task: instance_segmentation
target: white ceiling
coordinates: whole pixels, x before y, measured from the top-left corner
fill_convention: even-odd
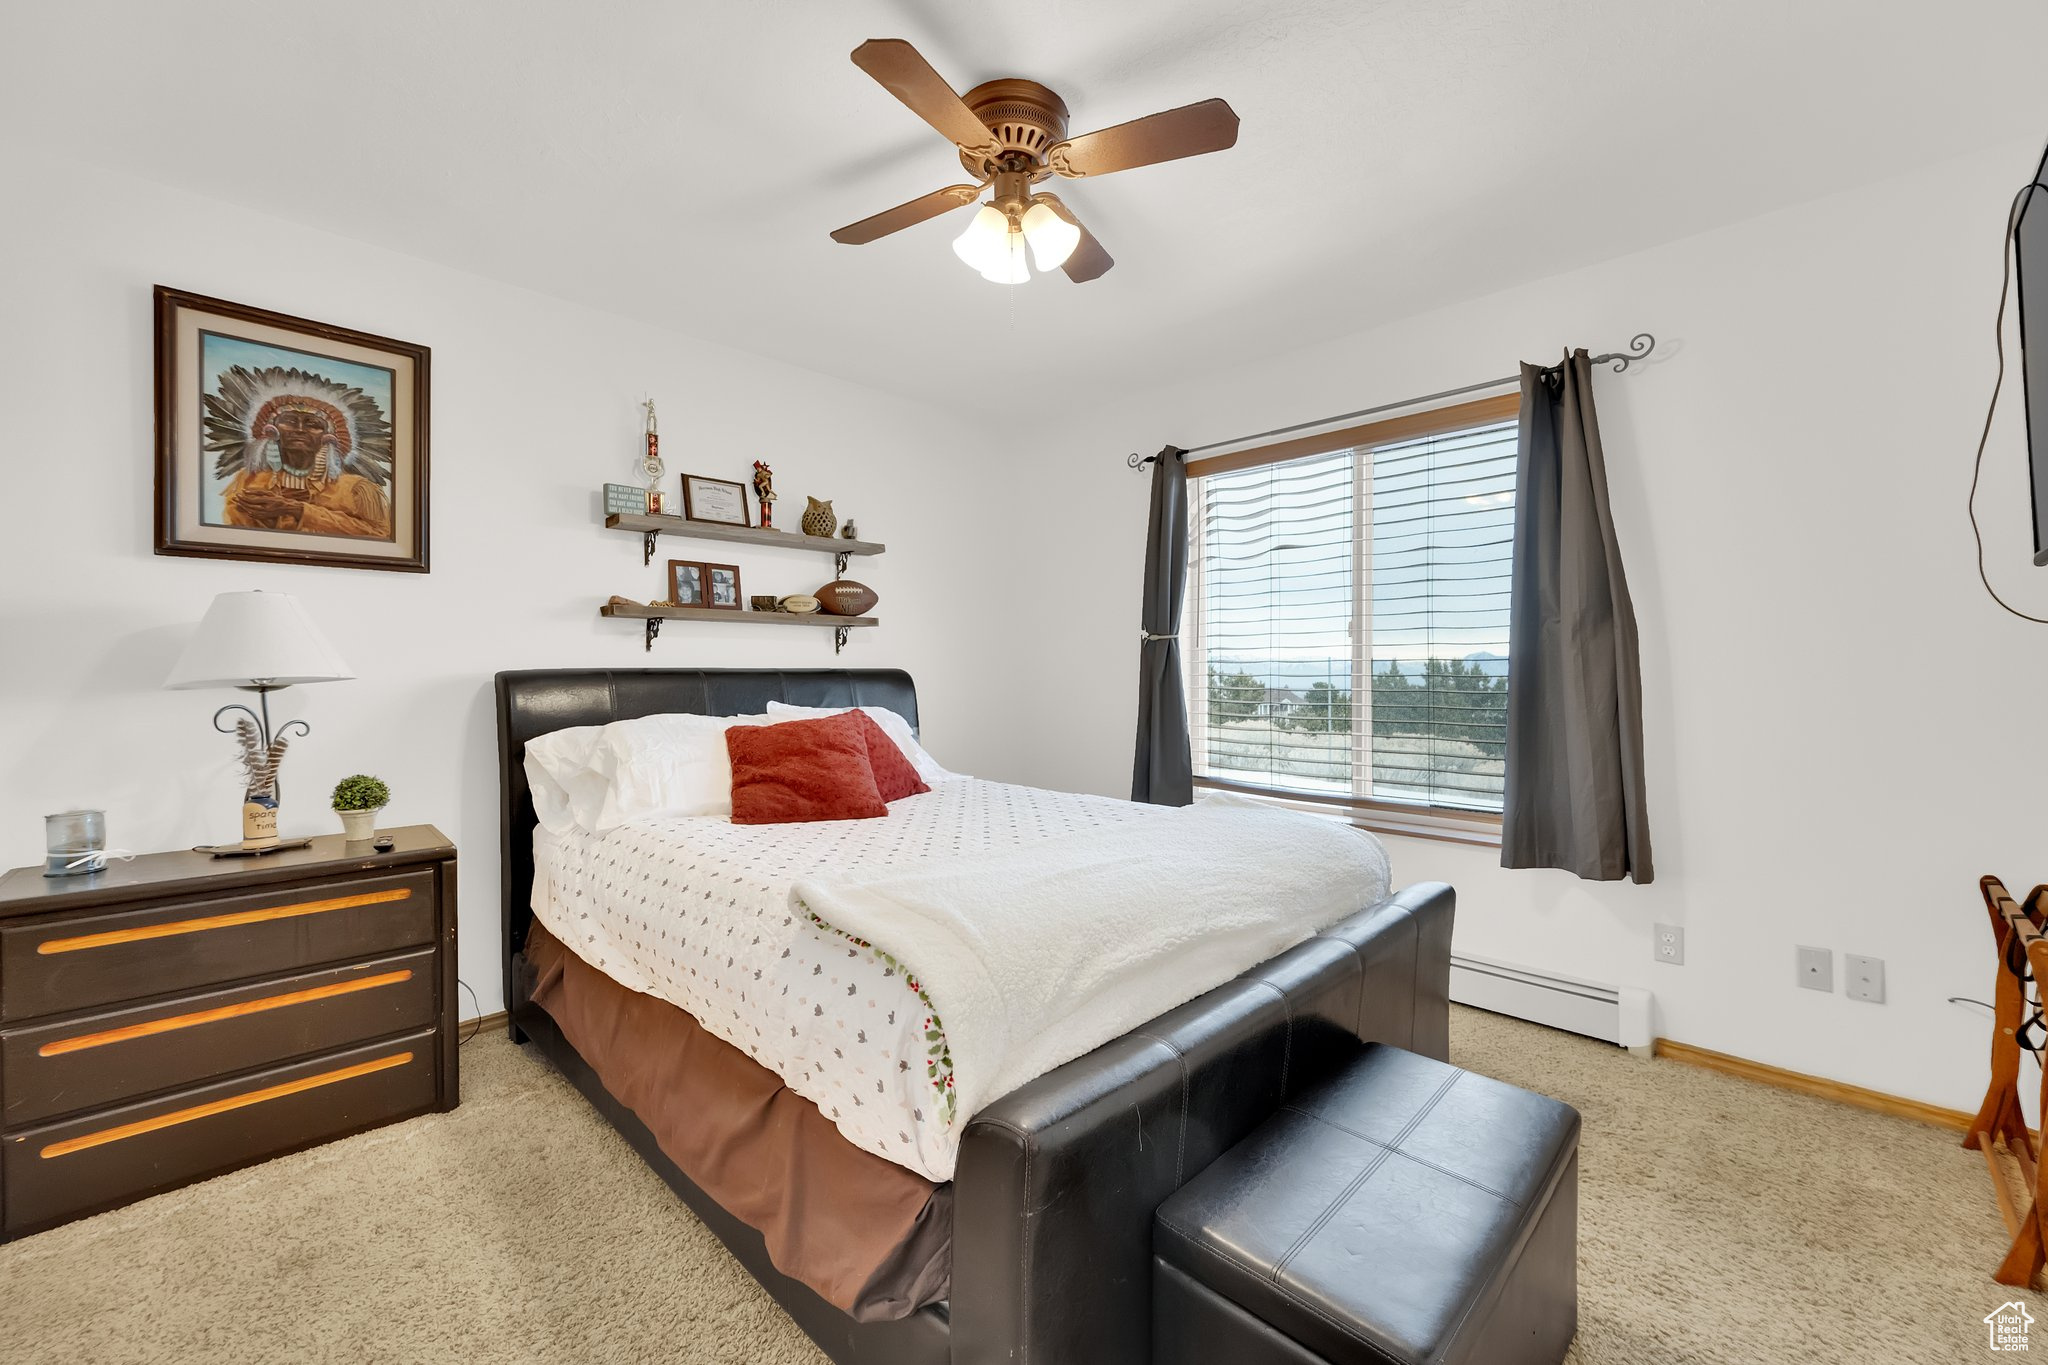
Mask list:
[[[741,2],[610,0],[94,3],[10,5],[0,36],[0,120],[59,152],[968,412],[991,390],[1083,396],[1321,339],[1654,244],[2048,127],[2048,5],[2032,0],[1538,0],[1102,0]],[[866,37],[908,37],[960,90],[997,75],[1028,75],[1063,94],[1078,132],[1216,95],[1243,118],[1233,151],[1066,185],[1062,192],[1119,262],[1103,280],[1077,287],[1058,275],[1012,290],[984,282],[950,255],[951,216],[860,248],[831,243],[828,230],[962,177],[950,147],[846,60]]]

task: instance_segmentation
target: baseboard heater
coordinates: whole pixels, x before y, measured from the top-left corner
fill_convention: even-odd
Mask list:
[[[1640,988],[1607,985],[1455,952],[1451,957],[1450,997],[1455,1002],[1613,1043],[1626,1048],[1647,1050],[1652,1042],[1651,993]]]

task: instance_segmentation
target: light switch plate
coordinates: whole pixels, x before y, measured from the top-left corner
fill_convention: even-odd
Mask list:
[[[1833,954],[1831,949],[1798,945],[1795,949],[1796,958],[1797,984],[1802,988],[1833,993]]]
[[[1670,965],[1684,965],[1684,929],[1680,926],[1657,924],[1653,926],[1653,952],[1655,960]]]
[[[1851,999],[1882,1004],[1885,1000],[1885,963],[1879,958],[1845,953],[1845,994]]]

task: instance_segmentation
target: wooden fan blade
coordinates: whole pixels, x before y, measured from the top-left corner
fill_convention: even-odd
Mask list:
[[[1091,281],[1106,273],[1114,264],[1113,259],[1091,232],[1056,195],[1043,193],[1034,197],[1037,201],[1046,203],[1060,217],[1081,232],[1080,240],[1061,268],[1073,282],[1079,283]]]
[[[852,61],[943,136],[968,151],[980,151],[991,157],[998,153],[992,133],[910,43],[900,39],[869,39],[851,53]]]
[[[974,202],[981,190],[980,185],[963,184],[946,187],[841,228],[830,234],[833,239],[843,244],[864,244]]]
[[[1052,170],[1066,177],[1093,176],[1227,149],[1236,143],[1239,119],[1224,99],[1213,99],[1141,118],[1056,144],[1045,155]]]

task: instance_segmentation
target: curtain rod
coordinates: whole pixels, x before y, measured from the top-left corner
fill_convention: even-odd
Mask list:
[[[1477,383],[1404,400],[1220,441],[1182,451],[1183,457],[1252,441],[1291,434],[1340,422],[1521,382],[1519,374]],[[1642,333],[1633,337],[1626,352],[1614,352],[1592,357],[1589,363],[1596,365],[1612,363],[1613,373],[1624,373],[1632,362],[1644,359],[1655,349],[1656,341],[1652,334]],[[1142,457],[1133,451],[1127,458],[1128,468],[1139,469],[1159,458],[1157,454]]]

